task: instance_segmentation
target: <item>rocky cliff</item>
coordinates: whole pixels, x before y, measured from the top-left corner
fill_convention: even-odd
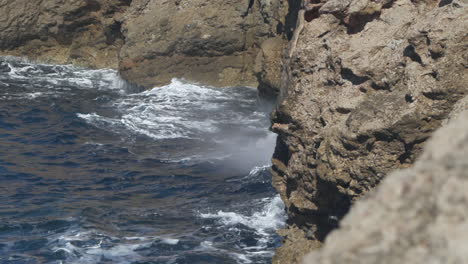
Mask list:
[[[280,102],[273,116],[273,130],[279,135],[273,162],[274,184],[288,207],[290,229],[281,231],[286,238],[285,244],[279,251],[273,263],[298,263],[304,253],[320,245],[330,231],[338,226],[338,222],[348,211],[352,203],[374,188],[392,169],[409,167],[420,154],[422,147],[435,129],[439,127],[455,105],[468,91],[468,5],[467,1],[353,0],[339,0],[317,1],[305,1],[298,20],[296,32],[291,41],[285,64]]]
[[[285,19],[289,4],[285,1],[249,0],[221,1],[217,0],[174,0],[170,1],[156,0],[134,0],[123,24],[123,31],[126,41],[120,54],[122,59],[120,66],[120,71],[125,78],[146,86],[150,85],[166,83],[175,77],[183,78],[217,86],[240,85],[257,86],[258,82],[255,72],[256,59],[262,49],[263,42],[268,39],[278,39],[263,46],[268,51],[281,49],[283,44],[281,35],[286,31],[291,31]],[[260,57],[258,67],[262,67]]]
[[[0,55],[11,55],[25,57],[35,60],[54,63],[68,63],[97,68],[118,68],[118,53],[123,43],[123,37],[120,32],[123,14],[130,4],[131,0],[41,0],[0,0]]]
[[[278,91],[281,77],[281,53],[294,28],[296,18],[293,11],[300,7],[292,0],[236,0],[232,1],[210,0],[63,0],[0,0],[0,33],[3,37],[0,41],[0,55],[10,55],[26,57],[34,60],[57,63],[71,63],[90,67],[119,69],[124,78],[134,83],[148,87],[168,83],[173,77],[181,78],[216,86],[232,86],[236,85],[259,86],[262,93],[272,95]]]
[[[461,113],[445,127],[436,132],[426,147],[424,152],[412,168],[391,173],[372,194],[356,204],[340,224],[340,229],[329,235],[323,248],[314,252],[307,256],[304,263],[308,264],[357,263],[361,264],[372,263],[465,263],[468,258],[467,242],[468,232],[467,210],[468,204],[468,110],[465,103],[465,111]]]

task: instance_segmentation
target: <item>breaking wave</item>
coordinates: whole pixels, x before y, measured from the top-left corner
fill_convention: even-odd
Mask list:
[[[111,116],[100,115],[96,113],[78,114],[79,117],[84,119],[91,124],[104,128],[109,128],[113,127],[123,129],[144,135],[156,139],[191,138],[206,137],[220,132],[231,126],[243,125],[254,129],[258,127],[258,123],[264,122],[264,113],[258,112],[249,113],[241,110],[243,106],[247,109],[257,98],[245,99],[242,95],[242,91],[231,88],[223,90],[188,83],[175,79],[169,85],[134,94],[129,94],[109,105],[118,112]],[[231,111],[233,107],[240,107],[241,111]]]

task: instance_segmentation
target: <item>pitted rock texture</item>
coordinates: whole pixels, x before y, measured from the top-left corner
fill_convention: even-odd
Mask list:
[[[273,181],[287,206],[290,226],[303,232],[302,236],[310,240],[323,241],[329,232],[338,226],[338,222],[348,211],[352,203],[372,189],[393,169],[409,167],[420,153],[425,142],[448,116],[454,106],[468,91],[468,3],[464,0],[445,1],[375,0],[348,0],[308,1],[303,3],[295,34],[291,41],[283,79],[280,102],[273,116],[273,129],[279,136],[273,160]],[[293,248],[298,235],[295,230],[290,240],[286,231],[285,247]],[[293,260],[276,256],[274,263],[294,263]],[[295,255],[306,253],[302,250]]]
[[[256,86],[258,82],[255,70],[255,63],[262,44],[266,39],[278,37],[280,46],[284,35],[291,31],[291,27],[286,19],[289,7],[287,0],[235,0],[231,1],[211,0],[134,0],[123,25],[123,31],[126,41],[120,53],[121,59],[120,70],[124,78],[144,86],[160,85],[168,82],[175,77],[217,86],[243,85],[250,86]],[[271,47],[275,53],[278,47],[270,45],[264,49]],[[256,68],[264,68],[261,64]],[[280,72],[280,67],[274,70]]]
[[[58,63],[71,63],[84,66],[98,68],[118,68],[118,53],[123,43],[123,37],[120,32],[121,18],[132,0],[103,0],[99,1],[93,0],[39,0],[35,1],[25,0],[0,0],[0,35],[0,55],[10,55],[24,57],[45,62]]]
[[[416,264],[431,263],[466,263],[468,255],[468,110],[461,113],[446,126],[437,131],[426,147],[420,158],[413,167],[392,173],[368,196],[354,205],[349,213],[340,224],[340,228],[329,235],[322,249],[313,252],[305,258],[304,264],[339,264],[343,263],[356,264],[378,263],[389,264],[412,263]]]

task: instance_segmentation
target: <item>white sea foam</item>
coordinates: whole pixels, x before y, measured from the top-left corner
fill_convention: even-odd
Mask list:
[[[234,212],[219,211],[215,213],[201,213],[200,218],[214,218],[219,220],[224,226],[231,226],[241,224],[255,230],[259,235],[269,235],[268,231],[273,231],[283,227],[287,218],[284,209],[284,204],[278,195],[272,198],[263,198],[261,202],[265,204],[261,211],[256,212],[249,216]]]
[[[170,245],[177,245],[180,241],[174,238],[153,236],[143,237],[125,237],[119,238],[102,234],[93,230],[85,231],[76,230],[70,231],[55,238],[50,238],[53,244],[52,251],[65,253],[67,257],[65,263],[87,264],[98,263],[104,259],[117,263],[123,264],[130,263],[143,259],[143,256],[137,251],[148,248],[155,242]],[[80,246],[75,242],[82,241]]]
[[[219,224],[234,231],[238,229],[237,225],[242,225],[254,230],[256,234],[261,237],[257,241],[256,246],[242,247],[242,253],[229,252],[228,254],[237,259],[237,262],[244,264],[252,263],[252,258],[258,256],[271,257],[273,254],[273,250],[270,250],[268,243],[274,239],[276,230],[284,227],[287,218],[284,207],[284,204],[278,195],[272,198],[265,198],[258,201],[253,201],[253,203],[260,203],[264,205],[260,210],[249,215],[236,212],[219,211],[215,213],[200,213],[198,217],[208,219],[217,219]],[[205,249],[216,248],[216,247],[212,242],[202,245]]]
[[[255,111],[257,100],[253,91],[237,88],[215,88],[187,82],[179,79],[174,79],[168,85],[137,93],[128,93],[129,86],[118,74],[115,70],[107,69],[87,69],[70,65],[51,65],[38,63],[34,64],[24,59],[19,58],[1,57],[0,62],[10,68],[10,72],[5,72],[0,75],[0,83],[3,79],[14,82],[22,83],[26,81],[31,84],[26,86],[27,91],[22,90],[20,94],[2,95],[5,99],[21,97],[30,100],[45,97],[49,98],[58,97],[73,96],[75,90],[105,90],[119,93],[120,97],[116,98],[111,96],[109,101],[103,100],[103,112],[85,113],[84,111],[76,114],[88,123],[105,130],[123,134],[127,138],[133,135],[143,135],[157,140],[183,138],[217,140],[226,147],[227,152],[239,149],[239,142],[246,142],[250,144],[252,136],[243,134],[247,129],[251,133],[265,133],[268,119],[262,111]],[[266,145],[260,140],[252,147],[259,148]],[[245,131],[236,134],[240,130]]]
[[[95,113],[90,113],[92,114],[77,114],[78,117],[83,119],[90,123],[91,123],[97,126],[112,126],[114,127],[120,125],[120,121],[117,119],[104,117],[99,115]]]
[[[213,242],[209,241],[202,241],[198,247],[194,249],[194,251],[207,252],[218,252],[231,257],[237,261],[237,263],[242,264],[248,264],[253,263],[253,262],[249,256],[249,254],[246,254],[238,253],[215,247]]]
[[[41,92],[34,92],[27,95],[32,99],[42,96],[43,96],[43,93]]]
[[[240,98],[241,94],[232,93],[225,89],[215,89],[185,82],[174,78],[169,85],[158,87],[139,93],[126,95],[111,103],[111,107],[121,114],[116,117],[106,117],[95,113],[87,114],[78,113],[79,117],[84,119],[89,123],[98,127],[114,131],[117,126],[133,133],[144,135],[156,139],[185,138],[197,138],[220,132],[221,127],[232,124],[258,126],[261,120],[265,120],[265,114],[255,112],[247,114],[225,108],[227,103],[238,100],[232,97]],[[255,99],[248,99],[251,107],[255,104]]]
[[[161,241],[162,243],[170,245],[177,245],[179,243],[179,239],[167,238],[163,238]]]
[[[71,85],[76,89],[87,89],[110,90],[120,93],[125,93],[127,89],[130,85],[120,77],[117,71],[110,69],[88,69],[70,65],[54,65],[37,63],[33,63],[26,59],[14,57],[0,57],[0,61],[11,69],[11,70],[0,75],[0,79],[7,78],[10,82],[15,80],[23,81],[27,80],[35,91],[42,88],[49,93],[55,90],[59,90],[63,91],[69,89]]]
[[[272,166],[270,165],[265,165],[263,166],[257,166],[252,169],[246,177],[249,178],[257,177],[258,175],[266,170],[267,170]]]
[[[279,195],[273,197],[250,201],[247,205],[236,205],[235,209],[231,211],[220,211],[208,213],[198,213],[198,216],[203,219],[216,219],[215,225],[205,226],[205,229],[209,230],[213,228],[220,229],[226,229],[230,232],[238,233],[242,230],[248,229],[252,230],[257,235],[256,240],[256,244],[248,246],[240,244],[240,251],[228,251],[221,249],[222,245],[218,245],[214,242],[204,241],[198,249],[208,251],[216,251],[230,256],[235,259],[240,264],[245,264],[254,263],[259,258],[272,257],[274,253],[271,244],[275,242],[277,229],[284,228],[287,218],[285,210],[285,206]],[[265,171],[269,169],[271,165],[265,165],[263,166],[257,166],[252,169],[249,174],[239,180],[242,182],[258,181],[263,176]],[[249,210],[251,207],[256,208],[253,212]]]

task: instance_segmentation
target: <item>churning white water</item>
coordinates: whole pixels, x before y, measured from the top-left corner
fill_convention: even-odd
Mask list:
[[[269,131],[269,114],[264,104],[259,102],[254,89],[243,87],[213,88],[175,79],[168,85],[147,90],[125,83],[114,70],[93,70],[67,65],[40,64],[14,58],[0,58],[0,180],[2,184],[0,188],[0,263],[179,263],[269,263],[275,248],[281,241],[274,231],[282,227],[286,220],[283,204],[271,186],[270,160],[277,137]]]

